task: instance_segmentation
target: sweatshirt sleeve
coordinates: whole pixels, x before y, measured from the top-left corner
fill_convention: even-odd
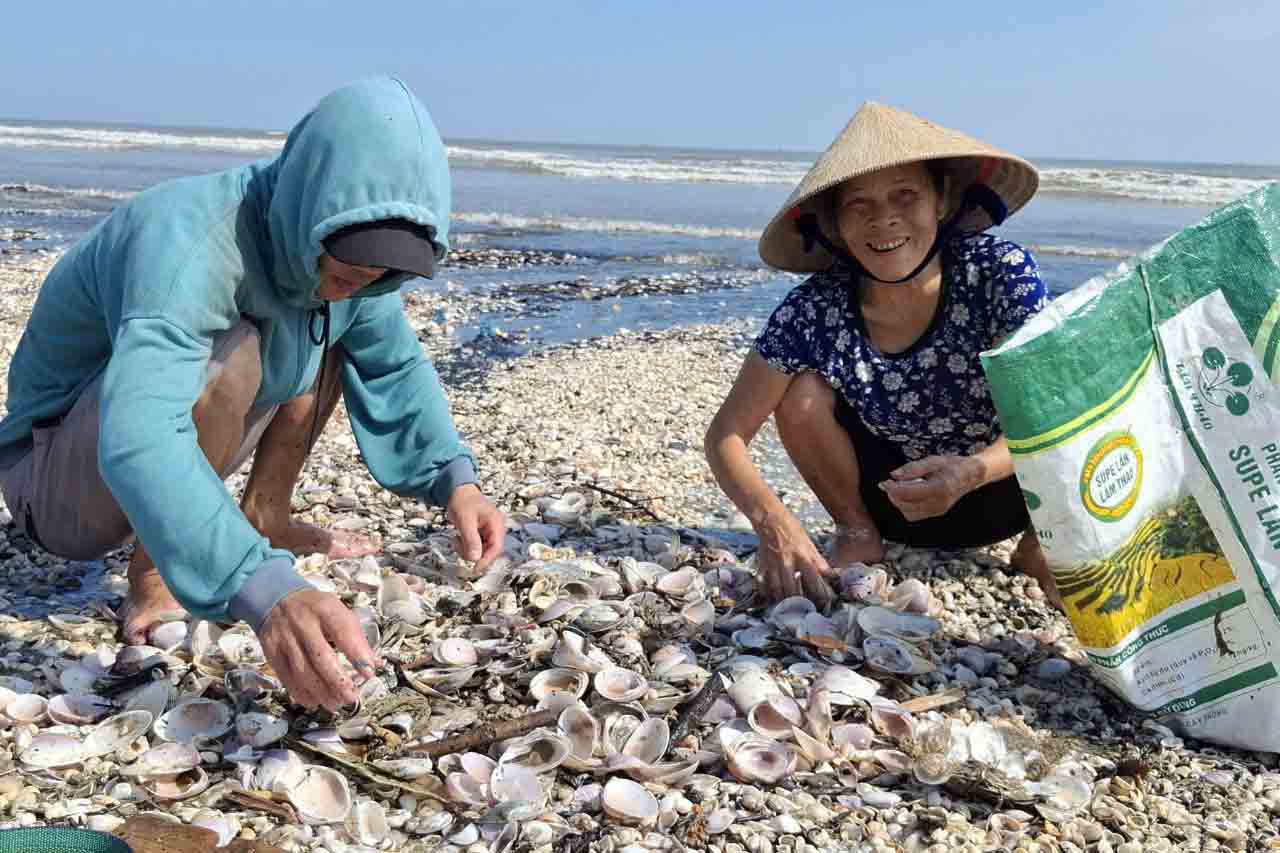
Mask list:
[[[399,293],[361,300],[354,321],[339,341],[346,351],[342,375],[344,399],[358,445],[373,477],[384,487],[400,495],[416,497],[438,506],[445,506],[456,487],[477,481],[473,457],[463,444],[455,428],[439,378],[408,321]]]
[[[291,554],[274,548],[253,528],[199,447],[191,410],[203,390],[212,344],[161,318],[141,317],[123,322],[104,376],[100,421],[99,464],[102,476],[175,597],[193,614],[207,619],[245,619],[256,631],[279,599],[307,584],[294,572]]]

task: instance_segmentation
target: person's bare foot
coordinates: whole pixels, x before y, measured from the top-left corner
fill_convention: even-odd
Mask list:
[[[332,559],[351,558],[377,554],[381,549],[380,539],[342,530],[329,530],[313,525],[291,519],[283,528],[261,530],[274,547],[288,550],[298,556],[321,553]]]
[[[841,569],[856,563],[873,564],[884,560],[886,552],[885,545],[878,531],[872,525],[855,527],[845,526],[838,526],[832,542],[829,564],[833,569]]]
[[[168,589],[158,571],[152,566],[141,568],[131,564],[129,571],[129,591],[117,614],[123,625],[122,631],[125,645],[146,645],[151,630],[159,624],[184,619],[188,615]]]
[[[1065,613],[1065,605],[1058,591],[1055,579],[1037,537],[1029,531],[1023,535],[1010,559],[1010,565],[1036,579],[1049,604],[1059,611]]]

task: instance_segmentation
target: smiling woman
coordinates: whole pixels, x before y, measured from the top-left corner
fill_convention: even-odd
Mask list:
[[[1025,161],[909,114],[876,104],[865,105],[805,177],[760,238],[761,257],[780,270],[817,273],[792,291],[771,316],[706,435],[707,458],[723,490],[751,521],[760,537],[759,582],[766,596],[778,598],[804,593],[820,604],[829,601],[832,567],[884,559],[886,538],[917,546],[959,548],[986,545],[1024,532],[1014,563],[1037,577],[1050,597],[1056,594],[1027,513],[979,360],[979,353],[995,345],[1046,304],[1046,292],[1031,254],[1012,243],[981,233],[1027,202],[1039,183],[1035,169]],[[819,553],[798,520],[780,503],[751,462],[746,447],[770,415],[795,466],[838,526],[829,560]]]

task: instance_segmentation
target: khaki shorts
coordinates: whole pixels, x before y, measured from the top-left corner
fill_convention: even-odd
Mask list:
[[[0,488],[16,525],[45,550],[73,560],[94,560],[129,541],[133,530],[98,471],[99,414],[104,371],[83,392],[72,409],[55,424],[33,429],[33,449],[10,469],[0,473]],[[251,323],[242,319],[234,328],[215,336],[205,386],[222,377],[253,400],[262,381],[260,358],[240,358],[231,363],[239,366],[227,370],[232,354],[244,346],[259,347],[259,333]],[[244,439],[230,466],[218,473],[224,480],[240,469],[253,452],[279,406],[253,407],[246,417]]]

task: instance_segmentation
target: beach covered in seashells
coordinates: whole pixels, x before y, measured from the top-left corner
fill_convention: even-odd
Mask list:
[[[1184,740],[1117,701],[1091,675],[1066,621],[1047,606],[1036,584],[1007,567],[1008,546],[957,554],[892,548],[885,564],[843,568],[837,604],[825,614],[801,597],[766,606],[755,594],[749,530],[720,496],[702,458],[700,438],[750,342],[751,327],[737,323],[610,337],[507,360],[489,358],[483,340],[459,348],[446,327],[486,307],[463,294],[408,296],[407,308],[447,387],[456,420],[476,453],[484,489],[509,516],[505,558],[480,578],[457,555],[441,512],[379,489],[362,466],[341,409],[328,426],[295,494],[295,509],[305,520],[380,535],[383,554],[361,560],[302,559],[301,572],[351,605],[389,666],[361,687],[360,705],[334,717],[289,705],[247,627],[188,620],[156,627],[146,647],[123,647],[110,612],[122,593],[127,549],[97,565],[68,563],[37,550],[11,522],[0,530],[4,578],[0,625],[0,822],[7,826],[70,824],[111,831],[132,815],[154,813],[212,830],[222,842],[255,838],[288,850],[619,851],[1061,850],[1104,851],[1280,849],[1280,782],[1275,756],[1220,749]],[[0,365],[5,370],[50,257],[0,258]],[[752,449],[799,512],[812,502],[763,436]],[[471,748],[433,756],[432,743],[504,729],[509,738],[472,737]],[[819,539],[831,531],[810,511]]]

